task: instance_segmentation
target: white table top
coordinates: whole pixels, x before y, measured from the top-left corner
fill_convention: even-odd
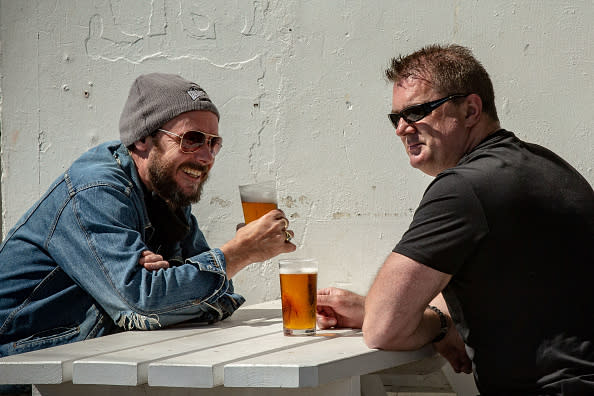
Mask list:
[[[344,329],[318,332],[317,336],[288,337],[283,335],[280,300],[241,308],[228,319],[211,325],[182,325],[158,331],[130,331],[90,340],[7,357],[0,359],[0,383],[59,384],[72,381],[73,384],[134,385],[145,384],[162,387],[211,388],[219,386],[263,388],[272,387],[288,388],[317,387],[339,379],[363,375],[397,366],[434,355],[433,347],[429,346],[416,351],[396,352],[373,350],[365,347],[360,330]]]

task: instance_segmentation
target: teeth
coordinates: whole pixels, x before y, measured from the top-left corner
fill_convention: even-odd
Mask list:
[[[191,176],[196,177],[196,178],[201,176],[202,172],[196,170],[191,168],[185,168],[181,170]]]

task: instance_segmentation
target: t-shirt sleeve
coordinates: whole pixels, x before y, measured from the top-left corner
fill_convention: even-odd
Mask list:
[[[419,206],[415,212],[411,225],[393,251],[408,257],[425,265],[445,273],[453,275],[457,272],[466,260],[473,255],[478,245],[489,230],[485,215],[481,204],[474,192],[471,185],[460,175],[453,173],[447,173],[438,176],[427,188]]]

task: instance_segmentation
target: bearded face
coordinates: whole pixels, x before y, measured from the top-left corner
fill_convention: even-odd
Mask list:
[[[172,208],[180,208],[199,202],[203,186],[208,177],[209,167],[188,160],[188,161],[177,164],[164,155],[166,151],[158,140],[154,139],[154,147],[149,154],[149,159],[148,172],[151,184],[155,192],[166,201],[167,201]]]

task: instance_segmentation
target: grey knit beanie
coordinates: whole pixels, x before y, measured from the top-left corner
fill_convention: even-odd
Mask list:
[[[150,135],[169,121],[184,112],[196,110],[204,110],[212,112],[220,119],[219,112],[206,93],[200,86],[174,74],[152,73],[139,76],[134,82],[130,90],[129,95],[121,115],[119,125],[121,142],[127,146]]]

